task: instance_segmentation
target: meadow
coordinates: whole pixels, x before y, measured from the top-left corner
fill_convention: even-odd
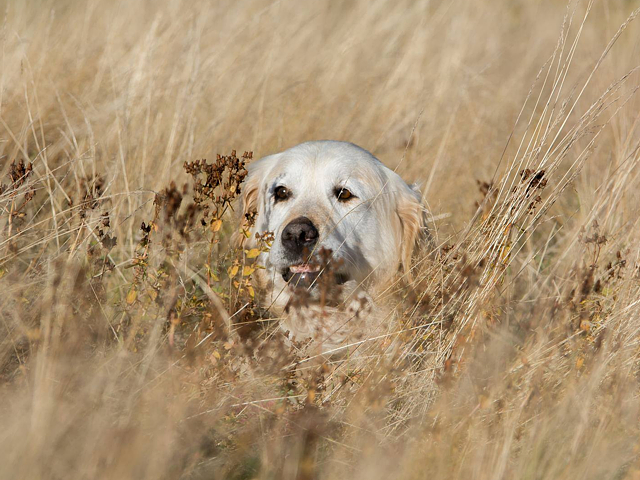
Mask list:
[[[640,4],[632,0],[426,0],[370,1],[4,0],[0,13],[0,476],[4,479],[571,479],[640,479],[640,98]],[[410,275],[402,275],[376,300],[390,308],[389,335],[364,340],[353,358],[325,358],[283,341],[277,319],[262,310],[252,280],[256,255],[233,240],[248,228],[235,209],[247,162],[315,138],[345,140],[365,148],[422,190],[434,243],[417,252]]]

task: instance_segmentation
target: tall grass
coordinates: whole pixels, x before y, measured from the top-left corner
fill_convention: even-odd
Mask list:
[[[0,478],[285,478],[635,478],[639,475],[640,245],[638,164],[640,160],[638,4],[628,0],[566,3],[558,1],[236,2],[47,0],[4,3],[0,46]],[[410,276],[401,277],[375,300],[390,310],[386,333],[357,343],[358,356],[333,361],[292,347],[254,301],[252,255],[232,240],[246,222],[232,215],[235,174],[241,180],[242,151],[252,151],[254,158],[312,139],[350,140],[368,149],[409,181],[421,183],[435,245],[418,253]],[[234,171],[228,184],[207,190],[201,157]]]

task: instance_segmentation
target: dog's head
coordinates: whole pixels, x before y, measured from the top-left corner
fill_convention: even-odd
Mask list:
[[[284,306],[289,298],[290,286],[307,287],[312,293],[321,272],[318,253],[329,250],[337,268],[332,273],[337,284],[343,284],[351,291],[359,287],[379,286],[392,278],[401,266],[408,270],[414,246],[424,227],[424,210],[418,193],[367,151],[350,143],[331,141],[316,141],[302,144],[280,153],[268,156],[250,165],[242,197],[244,213],[258,211],[254,232],[273,232],[275,240],[270,250],[261,259],[266,268],[261,271],[259,279],[269,296],[269,302],[276,306]]]

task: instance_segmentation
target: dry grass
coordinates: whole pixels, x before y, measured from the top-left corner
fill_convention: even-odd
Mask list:
[[[640,478],[640,343],[640,198],[639,31],[634,1],[610,0],[566,5],[561,1],[290,2],[86,1],[7,2],[0,32],[0,350],[0,478],[232,478],[236,479],[389,478]],[[219,187],[210,191],[201,166],[183,168],[184,163],[237,150],[260,156],[310,139],[347,139],[367,148],[409,180],[421,182],[432,213],[437,250],[417,255],[411,281],[401,277],[379,300],[393,307],[389,336],[362,343],[359,358],[338,362],[303,356],[284,345],[277,329],[252,302],[250,254],[228,242],[238,225]],[[226,189],[243,175],[235,157],[223,157],[220,165],[237,168]]]

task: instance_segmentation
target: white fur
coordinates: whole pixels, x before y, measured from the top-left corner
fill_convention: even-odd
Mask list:
[[[253,233],[274,232],[275,240],[269,252],[263,254],[259,260],[265,267],[258,276],[262,289],[262,303],[276,314],[280,314],[291,298],[292,290],[282,278],[282,272],[290,266],[281,238],[283,229],[290,221],[301,216],[309,218],[318,229],[319,239],[316,250],[322,247],[332,250],[334,259],[342,259],[342,269],[351,279],[344,285],[347,301],[346,312],[352,311],[355,305],[370,304],[370,299],[381,286],[387,286],[397,274],[401,264],[407,269],[413,247],[423,226],[424,210],[421,205],[419,194],[405,183],[397,174],[385,166],[369,152],[351,143],[334,141],[315,141],[301,144],[283,152],[268,156],[248,165],[249,172],[243,195],[245,211],[256,210],[258,214]],[[333,325],[319,327],[317,315],[303,314],[299,311],[290,313],[281,324],[294,340],[317,337],[322,330],[323,350],[333,349],[342,342],[354,340],[348,333],[350,319],[335,311]],[[356,197],[346,202],[339,202],[335,194],[337,186],[346,188]],[[275,202],[274,189],[284,185],[292,195],[285,201]],[[356,310],[353,320],[363,326],[366,321]]]

